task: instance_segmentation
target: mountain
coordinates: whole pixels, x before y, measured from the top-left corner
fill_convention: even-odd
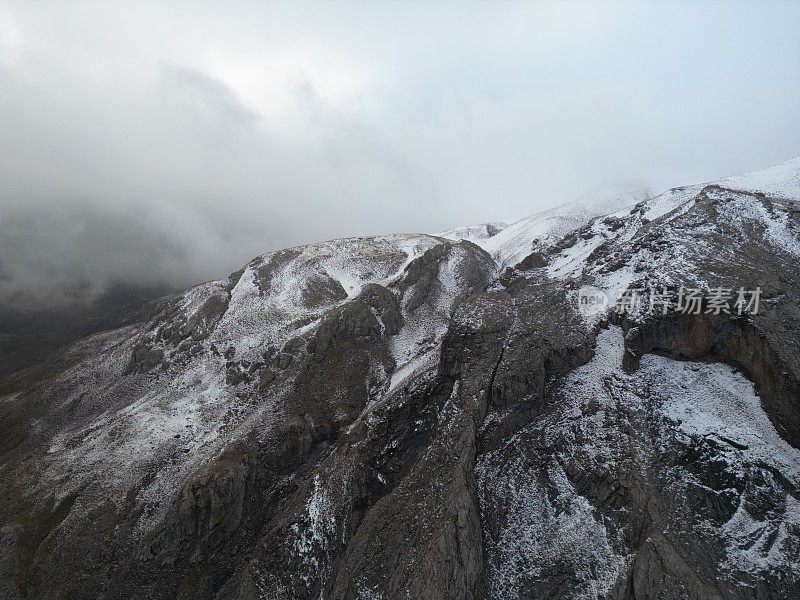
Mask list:
[[[1,385],[0,400],[0,598],[92,598],[270,599],[295,598],[797,599],[800,587],[800,158],[776,167],[707,184],[675,188],[655,197],[634,193],[580,201],[509,225],[489,224],[430,235],[399,235],[336,240],[264,254],[228,277],[150,302],[141,310],[122,314]],[[673,298],[699,297],[696,313],[674,305],[614,304],[630,288]],[[587,290],[609,304],[583,305]]]
[[[646,199],[648,194],[645,189],[629,188],[588,194],[573,202],[548,210],[536,214],[505,227],[495,235],[481,243],[479,239],[474,240],[490,253],[501,268],[515,265],[532,255],[538,258],[565,236],[577,230],[594,218],[612,213]]]

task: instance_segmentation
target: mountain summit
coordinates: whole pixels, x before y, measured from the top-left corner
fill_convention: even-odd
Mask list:
[[[800,592],[800,158],[776,167],[706,184],[675,188],[653,197],[638,191],[566,205],[511,224],[493,223],[429,235],[397,235],[336,240],[262,254],[225,279],[206,283],[109,318],[102,329],[2,382],[0,393],[0,597],[14,599],[86,598],[277,599],[477,598],[791,600]],[[582,305],[589,292],[599,305]]]

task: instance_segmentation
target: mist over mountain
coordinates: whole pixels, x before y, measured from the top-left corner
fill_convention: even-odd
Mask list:
[[[0,382],[0,593],[6,598],[504,598],[615,599],[653,598],[796,599],[800,593],[800,228],[800,162],[799,158],[765,170],[642,196],[638,191],[576,201],[509,224],[495,221],[441,232],[345,238],[262,253],[228,276],[113,312],[95,321],[69,344]],[[611,302],[585,305],[586,290]],[[630,303],[632,289],[649,296]]]
[[[345,236],[434,231],[496,220],[508,222],[569,202],[590,191],[630,185],[659,190],[679,182],[703,182],[781,162],[796,153],[800,137],[800,74],[793,61],[800,53],[798,10],[789,3],[771,4],[768,12],[758,5],[695,3],[680,6],[577,3],[508,4],[502,7],[414,6],[325,4],[230,5],[223,11],[211,4],[3,2],[0,17],[0,301],[19,309],[94,301],[113,287],[178,289],[228,273],[265,251]]]
[[[0,0],[0,600],[800,600],[800,156],[800,57],[800,3],[779,1],[618,2],[614,0],[510,2],[189,1]]]

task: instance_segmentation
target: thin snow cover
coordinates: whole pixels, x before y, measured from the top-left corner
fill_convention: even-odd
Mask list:
[[[335,535],[336,527],[335,505],[331,496],[322,482],[320,476],[316,474],[313,481],[311,493],[305,505],[303,517],[305,521],[302,526],[297,522],[292,526],[292,530],[296,537],[294,541],[294,550],[304,568],[301,577],[308,587],[319,578],[324,581],[326,571],[320,560],[324,558],[328,548],[329,539]]]
[[[341,303],[356,296],[366,284],[372,282],[387,283],[414,258],[439,242],[435,237],[422,235],[393,235],[368,238],[351,238],[329,241],[267,254],[252,261],[244,270],[232,291],[228,309],[211,337],[211,341],[223,347],[230,345],[236,346],[237,355],[244,355],[270,345],[280,346],[299,329]]]
[[[54,438],[50,450],[52,460],[49,467],[55,479],[68,468],[73,471],[68,488],[78,489],[90,484],[106,491],[119,487],[124,489],[140,480],[146,472],[155,469],[160,471],[159,476],[147,492],[150,496],[167,494],[179,487],[181,474],[185,474],[208,457],[227,408],[234,399],[225,385],[221,364],[214,364],[214,356],[204,355],[173,379],[165,380],[150,389],[136,401],[117,410],[111,409],[101,414],[86,426],[76,430],[67,429]]]
[[[607,229],[600,221],[595,221],[592,226],[587,239],[581,238],[574,243],[571,247],[567,248],[554,258],[547,268],[548,275],[553,278],[562,278],[574,276],[578,274],[582,271],[587,259],[595,249],[601,245],[607,238],[604,234]]]
[[[592,285],[604,291],[608,298],[608,310],[612,309],[626,290],[637,290],[637,294],[643,295],[643,285],[649,288],[676,287],[690,284],[694,287],[708,287],[706,270],[696,259],[712,255],[707,235],[715,231],[715,226],[704,221],[691,224],[690,210],[695,204],[697,194],[703,185],[673,189],[647,201],[636,211],[621,211],[608,217],[622,220],[622,226],[614,230],[607,225],[607,217],[594,220],[590,231],[591,237],[575,244],[552,262],[548,269],[548,274],[555,277],[573,277],[580,274],[591,276]],[[655,251],[648,240],[646,224],[654,219],[658,219],[658,230],[669,244],[661,244]],[[599,247],[601,243],[607,243],[610,252],[605,256],[588,263],[587,258],[592,249]],[[638,310],[631,313],[631,318],[638,319],[649,308],[643,301]],[[586,317],[587,322],[598,322],[598,314]]]
[[[755,221],[762,227],[765,240],[770,244],[800,258],[800,232],[796,228],[789,212],[793,207],[783,205],[779,203],[770,203],[769,207],[759,198],[747,193],[737,193],[726,190],[713,189],[708,192],[710,197],[722,200],[720,214],[726,221],[728,225],[738,230],[744,238],[751,235],[745,228],[745,224]]]
[[[690,201],[706,186],[714,184],[727,189],[764,194],[789,199],[800,201],[800,156],[784,163],[761,170],[734,176],[706,183],[685,186],[671,189],[648,201],[646,211],[641,215],[646,219],[652,221],[674,210],[684,204],[687,211],[691,206]]]
[[[666,400],[661,406],[662,414],[675,423],[681,432],[699,438],[713,438],[731,446],[725,457],[730,468],[738,472],[743,479],[751,479],[750,472],[754,465],[763,471],[780,473],[790,481],[795,488],[800,487],[800,451],[789,444],[780,436],[761,407],[761,403],[752,383],[729,366],[718,363],[679,362],[656,356],[645,356],[642,361],[642,376],[662,391]],[[800,569],[796,551],[797,533],[800,528],[800,504],[792,495],[786,494],[783,502],[777,501],[767,515],[755,516],[749,513],[743,496],[735,514],[722,528],[722,537],[728,541],[728,553],[724,568],[731,572],[745,571],[756,575],[780,567]]]
[[[200,354],[178,372],[170,370],[157,374],[157,380],[120,378],[129,360],[132,348],[140,338],[125,330],[101,334],[77,343],[70,350],[81,355],[83,346],[92,346],[91,362],[79,361],[56,377],[64,389],[63,406],[101,402],[109,407],[89,422],[63,429],[52,441],[45,468],[49,474],[43,481],[51,481],[70,469],[73,474],[61,491],[65,495],[89,484],[98,490],[99,496],[137,484],[146,473],[155,472],[157,476],[141,494],[158,502],[174,495],[185,475],[236,437],[241,421],[262,415],[269,419],[274,406],[268,402],[255,411],[239,404],[233,390],[225,382],[225,359],[207,349],[212,342],[223,348],[234,345],[238,356],[262,350],[268,343],[280,344],[291,335],[307,331],[316,317],[356,295],[367,282],[390,283],[415,257],[442,241],[432,236],[399,235],[374,238],[337,240],[258,257],[244,269],[230,292],[228,307]],[[440,336],[452,310],[451,302],[458,295],[452,265],[441,269],[440,281],[429,306],[420,307],[409,321],[422,330],[427,322],[434,337],[424,343],[433,345],[435,336]],[[188,290],[180,300],[180,309],[191,319],[213,295],[227,295],[228,280],[205,283]],[[334,294],[315,304],[302,295],[306,285],[320,279]],[[130,398],[134,401],[113,406],[108,398]],[[452,252],[455,262],[460,259],[459,251]],[[385,374],[376,374],[376,380],[386,380]]]
[[[761,170],[725,178],[716,182],[721,186],[730,189],[763,193],[769,196],[775,196],[800,202],[800,157],[796,157],[784,163]]]
[[[406,372],[404,366],[430,352],[438,346],[447,329],[455,307],[466,287],[458,272],[462,263],[470,258],[468,251],[462,245],[454,244],[451,248],[446,260],[440,263],[436,280],[429,291],[427,300],[413,311],[408,310],[408,298],[403,298],[402,307],[405,324],[398,334],[390,338],[389,346],[397,368],[401,373]],[[391,385],[395,385],[401,380],[393,376]]]
[[[781,438],[763,410],[752,383],[728,365],[675,360],[647,354],[634,374],[626,374],[620,369],[624,353],[623,331],[613,326],[598,335],[594,359],[570,373],[558,391],[554,408],[516,434],[504,447],[480,456],[475,467],[482,513],[501,515],[491,531],[485,531],[489,584],[492,597],[517,598],[526,585],[568,568],[575,576],[572,598],[601,600],[630,565],[635,551],[625,546],[624,537],[573,485],[562,465],[570,464],[589,477],[612,476],[621,469],[640,468],[645,479],[648,467],[675,455],[675,440],[716,440],[729,469],[734,469],[739,480],[748,482],[735,514],[723,526],[703,522],[698,526],[728,549],[722,571],[758,573],[778,569],[800,570],[796,549],[800,515],[800,503],[776,481],[777,474],[800,488],[800,452]],[[775,495],[770,511],[757,516],[748,512],[746,498],[749,488],[757,485],[754,474],[767,478]],[[690,482],[705,488],[715,477],[710,471],[707,479],[674,465],[676,494]],[[679,509],[668,517],[667,526],[687,526]],[[524,450],[534,444],[557,449],[552,456]]]
[[[435,366],[439,356],[439,348],[436,346],[420,354],[414,358],[409,359],[392,373],[391,381],[387,390],[387,393],[399,387],[405,380],[415,379],[418,374]]]
[[[225,287],[226,280],[216,280],[197,285],[184,292],[181,302],[181,308],[188,319],[194,317],[210,297],[215,296],[227,297],[228,293]]]
[[[559,460],[546,460],[543,474],[531,472],[530,460],[515,451],[508,459],[506,448],[479,457],[476,467],[481,505],[484,512],[496,501],[506,516],[497,535],[487,535],[486,549],[489,555],[489,585],[492,598],[519,598],[526,583],[563,569],[566,563],[575,574],[571,597],[592,600],[603,599],[627,563],[627,557],[618,551],[614,533],[607,530],[601,514],[572,485]],[[591,362],[573,372],[568,378],[565,395],[570,403],[556,419],[531,425],[526,430],[542,430],[545,442],[568,433],[574,419],[582,418],[587,411],[585,404],[595,399],[610,402],[605,386],[605,378],[619,370],[623,353],[622,333],[614,328],[599,333],[595,357]],[[613,441],[604,449],[603,438],[599,436],[594,461],[613,464]],[[507,447],[523,446],[527,437],[524,429],[508,442]],[[591,418],[597,419],[597,432],[603,432],[603,415],[601,411]]]
[[[613,213],[625,207],[635,205],[649,196],[644,189],[634,188],[611,192],[588,194],[573,202],[538,213],[509,225],[502,231],[488,239],[475,241],[492,256],[501,268],[517,264],[539,247],[546,248],[570,233],[582,227],[596,217]]]
[[[631,287],[645,269],[665,274],[667,270],[654,269],[657,262],[666,260],[664,256],[658,258],[648,247],[637,247],[637,237],[647,220],[640,212],[662,219],[662,227],[669,229],[669,223],[684,214],[694,201],[686,190],[679,194],[672,190],[658,197],[647,200],[640,211],[625,209],[609,215],[595,218],[575,241],[552,259],[546,269],[547,275],[555,279],[574,278],[584,274],[592,277],[595,286],[607,295],[609,309],[613,307],[623,292]],[[612,271],[607,269],[608,259],[599,258],[589,261],[594,251],[604,244],[610,245],[615,266]],[[681,258],[669,257],[670,264],[679,265],[687,272],[691,272],[691,265],[686,262],[687,252]],[[598,315],[586,317],[588,321],[597,322]],[[677,238],[673,248],[683,248]],[[617,261],[618,256],[624,256],[627,260]]]
[[[508,227],[508,224],[501,222],[493,222],[476,225],[458,227],[435,233],[436,236],[455,241],[464,240],[479,243],[496,235],[503,230]]]
[[[642,214],[642,218],[649,221],[653,221],[680,208],[682,214],[691,208],[693,204],[693,200],[702,189],[704,185],[693,185],[677,188],[673,188],[651,199],[646,202],[645,209]]]
[[[568,562],[575,571],[576,580],[570,597],[594,600],[605,598],[625,560],[614,551],[601,519],[587,499],[578,494],[561,468],[551,465],[545,476],[557,491],[557,499],[551,499],[548,489],[540,483],[535,475],[526,476],[518,464],[510,464],[495,484],[497,493],[508,498],[507,510],[509,517],[497,539],[489,544],[488,552],[500,555],[490,563],[489,574],[491,598],[521,598],[525,582],[542,578],[559,563]]]

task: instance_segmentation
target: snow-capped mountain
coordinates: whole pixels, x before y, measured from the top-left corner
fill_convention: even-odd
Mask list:
[[[648,198],[646,189],[629,188],[588,194],[573,202],[535,214],[510,225],[490,238],[473,240],[491,254],[501,268],[515,265],[532,255],[538,256],[545,253],[565,236],[575,231],[596,217],[613,213]]]
[[[230,276],[148,303],[0,385],[0,598],[320,598],[797,599],[800,591],[800,158],[779,166],[711,183],[675,188],[653,198],[639,190],[580,200],[512,224],[492,223],[428,235],[399,235],[329,241],[261,255]],[[696,314],[668,301],[654,309],[644,300],[620,311],[613,301],[630,289],[676,297],[695,289],[700,298]],[[579,302],[587,286],[613,302],[587,313]],[[760,290],[760,310],[736,310],[737,292]]]

